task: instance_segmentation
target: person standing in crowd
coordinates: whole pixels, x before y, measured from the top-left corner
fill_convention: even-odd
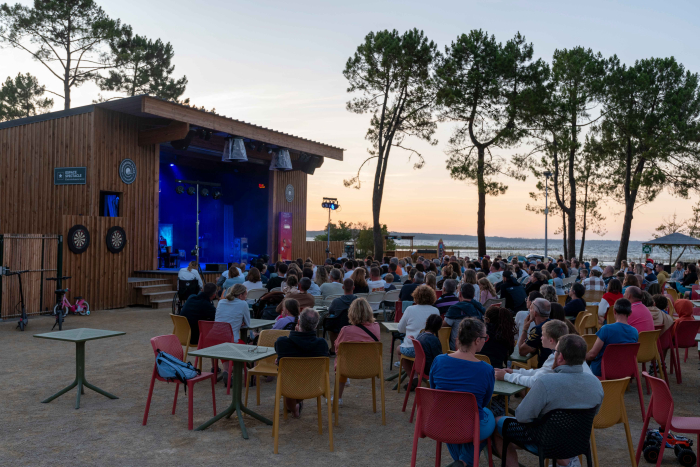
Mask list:
[[[277,339],[274,346],[279,361],[287,357],[299,357],[303,358],[316,357],[329,357],[329,351],[328,345],[325,339],[316,336],[316,331],[320,318],[318,313],[312,308],[306,308],[301,313],[295,330],[290,332],[289,336],[283,336]],[[299,418],[303,407],[303,400],[298,400],[290,398],[285,398],[285,408],[292,413],[293,418]]]
[[[197,280],[200,290],[203,286],[203,282],[198,270],[198,263],[195,261],[191,261],[186,268],[181,268],[178,273],[178,280],[182,280],[186,281],[191,280]]]

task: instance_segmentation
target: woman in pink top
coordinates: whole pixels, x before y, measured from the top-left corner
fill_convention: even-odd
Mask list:
[[[652,314],[642,301],[643,297],[642,291],[639,287],[633,286],[629,286],[625,292],[624,297],[632,303],[632,312],[628,319],[628,324],[636,328],[638,332],[651,331],[655,330],[653,318]]]
[[[375,322],[370,304],[363,298],[357,298],[351,304],[348,311],[348,317],[350,325],[342,328],[335,342],[335,351],[337,356],[335,362],[336,371],[338,359],[343,357],[339,352],[340,344],[344,342],[375,342],[380,340],[380,329],[379,324]],[[347,377],[341,376],[339,382],[339,398],[338,403],[342,405],[342,397],[345,386],[347,382]]]

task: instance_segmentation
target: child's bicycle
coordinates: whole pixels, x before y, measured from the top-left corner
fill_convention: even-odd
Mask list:
[[[693,441],[686,437],[675,435],[669,432],[666,442],[666,448],[672,448],[680,464],[685,467],[691,467],[696,465],[696,455],[692,449]],[[649,463],[657,464],[663,438],[663,434],[660,429],[656,430],[649,429],[645,438],[643,451],[644,459]]]
[[[56,316],[56,321],[52,329],[57,325],[61,331],[64,318],[70,313],[75,314],[86,315],[90,315],[89,303],[79,296],[74,297],[76,301],[75,305],[71,305],[65,295],[71,290],[67,288],[65,289],[56,289],[55,293],[57,298],[56,304],[53,310],[52,315]],[[61,280],[70,279],[70,276],[61,277]],[[48,278],[47,280],[55,281],[58,278]]]

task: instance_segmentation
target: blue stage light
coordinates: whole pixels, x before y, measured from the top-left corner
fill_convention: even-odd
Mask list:
[[[171,162],[170,167],[174,167],[176,165],[172,163]]]

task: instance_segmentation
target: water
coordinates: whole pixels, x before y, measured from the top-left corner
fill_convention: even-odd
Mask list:
[[[497,254],[504,257],[515,255],[544,254],[544,239],[534,239],[491,237],[487,237],[487,254],[494,258]],[[437,248],[438,239],[442,238],[446,246],[446,251],[453,251],[460,257],[468,256],[472,258],[476,256],[478,244],[476,238],[472,236],[416,234],[413,243],[414,247]],[[616,258],[619,246],[619,241],[607,240],[586,240],[583,258],[589,260],[594,257],[598,258],[602,263],[612,264]],[[642,252],[642,241],[630,241],[627,253],[627,259],[638,262],[647,256]],[[563,251],[561,239],[548,239],[548,255],[557,258]],[[655,246],[650,257],[657,261],[669,262],[669,253]],[[696,261],[700,256],[700,252],[687,249],[681,259],[683,261]],[[407,249],[410,245],[410,240],[395,240],[400,247]],[[676,247],[673,251],[674,260],[682,249]],[[576,241],[576,257],[580,250],[580,241]],[[306,239],[313,240],[313,236]]]

